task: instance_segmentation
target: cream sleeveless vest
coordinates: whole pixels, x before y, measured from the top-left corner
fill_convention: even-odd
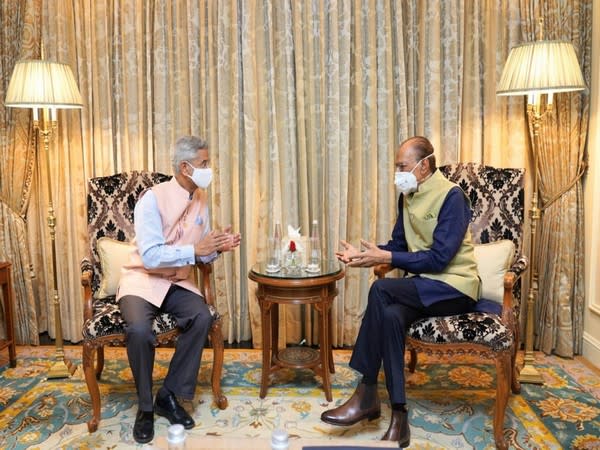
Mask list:
[[[433,242],[433,233],[437,225],[439,212],[449,191],[456,185],[445,178],[440,171],[436,170],[431,177],[419,186],[419,190],[413,194],[404,196],[403,211],[403,219],[405,234],[409,251],[429,250]],[[443,271],[436,273],[421,273],[420,276],[445,282],[470,298],[478,300],[480,296],[480,284],[471,236],[470,227],[465,234],[462,244],[454,257]]]
[[[151,188],[156,198],[159,212],[162,220],[163,234],[167,245],[192,245],[200,240],[208,231],[208,211],[206,191],[197,188],[190,200],[188,191],[183,188],[173,177],[170,181],[156,185]],[[131,254],[129,263],[123,266],[119,287],[117,294],[117,300],[126,295],[133,295],[141,297],[153,304],[160,307],[172,283],[176,284],[200,295],[199,291],[195,284],[193,266],[189,265],[179,267],[155,269],[146,269],[143,265],[141,257],[137,248]]]

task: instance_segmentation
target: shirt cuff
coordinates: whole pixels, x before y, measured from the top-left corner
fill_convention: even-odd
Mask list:
[[[196,262],[200,262],[206,264],[208,264],[214,261],[220,254],[220,252],[214,252],[209,255],[201,256],[196,257]]]
[[[185,263],[187,265],[191,265],[195,264],[194,246],[192,245],[185,245],[180,248],[180,250],[182,259]]]
[[[404,252],[395,251],[391,251],[391,263],[392,267],[399,268],[403,265],[403,261],[404,262],[402,257]]]

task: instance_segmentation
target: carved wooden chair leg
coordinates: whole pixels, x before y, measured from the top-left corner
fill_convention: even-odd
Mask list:
[[[516,362],[517,352],[516,347],[511,353],[511,389],[514,394],[519,394],[521,391],[521,385],[519,379],[519,371]]]
[[[213,349],[212,387],[213,395],[215,403],[219,409],[223,410],[227,408],[228,404],[228,400],[221,390],[221,378],[224,362],[224,346],[222,334],[221,321],[217,320],[213,324],[209,333]]]
[[[100,346],[102,347],[97,348],[96,353],[97,353],[96,376],[96,380],[100,380],[101,376],[104,366],[104,346]]]
[[[511,355],[508,350],[497,357],[496,362],[497,382],[496,395],[493,423],[494,438],[497,449],[504,450],[508,448],[504,435],[504,421],[506,408],[508,401],[510,386],[510,379],[512,375],[511,362]]]
[[[409,350],[410,354],[410,358],[408,366],[409,371],[412,373],[415,371],[417,363],[417,352],[415,349],[411,348]]]
[[[87,422],[88,430],[91,434],[97,430],[100,420],[101,401],[94,362],[96,351],[93,344],[89,342],[84,342],[83,347],[82,364],[86,382],[92,405],[92,418]]]
[[[333,337],[332,315],[332,311],[330,309],[329,312],[328,316],[329,342],[329,356],[328,354],[329,361],[329,372],[333,374],[334,372],[335,374],[335,368],[334,364],[332,347]]]

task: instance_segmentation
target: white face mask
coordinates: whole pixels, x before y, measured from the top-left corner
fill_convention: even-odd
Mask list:
[[[212,168],[196,168],[190,163],[186,161],[186,163],[190,165],[193,169],[193,174],[190,176],[186,175],[191,178],[194,183],[200,188],[205,189],[210,185],[212,178]]]
[[[428,158],[433,155],[433,153],[418,161],[414,168],[409,172],[403,172],[399,171],[395,172],[395,178],[394,182],[396,186],[402,194],[406,195],[414,192],[417,190],[418,184],[416,177],[413,172],[423,160]]]

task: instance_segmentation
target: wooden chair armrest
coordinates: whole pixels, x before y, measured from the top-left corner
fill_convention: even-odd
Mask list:
[[[528,258],[523,255],[519,255],[515,260],[509,270],[509,272],[515,273],[516,277],[514,281],[516,282],[527,269],[528,267]]]
[[[92,319],[93,311],[93,306],[92,289],[93,267],[89,258],[85,256],[81,261],[80,265],[81,273],[81,283],[83,287],[84,291],[83,300],[84,316],[84,320]]]
[[[196,265],[200,272],[199,288],[203,295],[207,304],[210,305],[215,306],[214,299],[214,293],[212,287],[211,275],[212,273],[212,264],[198,263]]]
[[[379,278],[385,278],[385,275],[390,272],[394,269],[391,264],[379,264],[375,266],[374,267],[374,271],[375,275]]]
[[[528,266],[528,260],[526,256],[520,255],[513,263],[509,270],[508,270],[504,276],[504,290],[503,297],[502,318],[503,322],[515,327],[513,309],[514,308],[513,301],[514,297],[513,290],[516,283],[526,271]]]

